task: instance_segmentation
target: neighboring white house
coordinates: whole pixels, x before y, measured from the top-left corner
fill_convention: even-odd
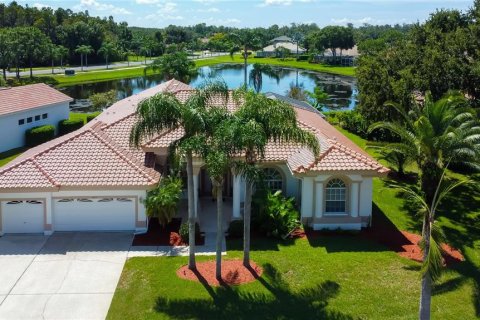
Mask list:
[[[25,144],[25,131],[33,127],[45,125],[53,125],[57,127],[59,121],[69,118],[69,102],[73,100],[66,95],[52,88],[45,84],[34,84],[25,86],[6,88],[0,88],[0,152],[24,146]]]
[[[304,54],[307,50],[299,46],[294,40],[290,38],[285,36],[281,36],[271,40],[271,44],[263,48],[262,51],[258,51],[257,54],[258,57],[266,57],[277,56],[278,52],[277,50],[281,48],[287,49],[291,54]]]
[[[167,164],[168,146],[185,134],[182,128],[168,130],[145,141],[139,150],[129,146],[129,133],[136,120],[135,109],[141,100],[161,92],[170,92],[182,101],[188,98],[193,89],[186,84],[173,80],[117,102],[81,129],[31,149],[0,170],[0,233],[22,233],[39,232],[99,230],[108,231],[122,230],[143,231],[148,227],[143,202],[147,192],[157,184]],[[261,163],[266,173],[266,181],[271,188],[281,190],[287,195],[295,197],[300,205],[302,221],[316,229],[329,228],[359,229],[369,223],[372,210],[372,179],[389,171],[377,162],[323,119],[320,113],[306,107],[294,105],[300,126],[316,134],[321,147],[321,153],[317,158],[308,150],[297,144],[270,141],[267,146],[265,156]],[[194,158],[195,211],[198,218],[203,218],[201,196],[211,197],[211,186],[202,158]],[[231,197],[232,219],[241,219],[244,198],[245,182],[240,176],[229,174],[227,178],[226,197]],[[239,106],[230,98],[227,109],[234,112]]]

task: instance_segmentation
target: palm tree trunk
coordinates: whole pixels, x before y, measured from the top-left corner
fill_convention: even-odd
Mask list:
[[[6,72],[6,68],[3,68],[3,77],[6,82],[7,79]]]
[[[81,54],[81,70],[83,73],[83,54]]]
[[[188,207],[188,213],[189,235],[189,261],[188,266],[190,270],[196,270],[195,255],[195,224],[196,220],[194,206],[194,194],[193,171],[193,161],[191,152],[187,152],[186,156],[187,168],[187,175]]]
[[[33,67],[32,58],[29,59],[30,74],[30,78],[33,79]]]
[[[217,207],[217,224],[216,247],[216,279],[220,281],[222,278],[221,274],[222,250],[222,243],[224,231],[223,228],[223,183],[217,183],[216,187],[217,189],[216,195]]]
[[[427,271],[426,273],[422,275],[421,290],[420,302],[419,311],[419,320],[430,320],[431,300],[431,291],[432,281],[430,276]],[[425,245],[423,255],[423,263],[425,263],[428,257],[430,246],[431,228],[429,215],[427,214],[424,219],[423,226],[422,234],[424,241]]]
[[[88,54],[85,55],[85,61],[86,67],[88,70]]]
[[[245,44],[244,49],[244,85],[246,89],[247,87],[247,47]]]
[[[421,186],[422,190],[425,194],[425,198],[428,205],[432,204],[436,189],[439,183],[441,178],[442,172],[435,163],[431,162],[427,162],[421,166]]]
[[[246,268],[250,266],[250,226],[251,212],[251,208],[253,189],[253,183],[247,179],[246,186],[245,196],[244,209],[244,251],[243,264]]]
[[[106,56],[106,69],[108,69],[108,56]]]
[[[52,74],[54,74],[54,61],[52,58]]]

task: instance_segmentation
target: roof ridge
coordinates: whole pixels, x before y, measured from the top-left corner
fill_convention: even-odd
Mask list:
[[[37,162],[35,158],[34,157],[31,161],[38,169],[47,179],[52,185],[56,187],[60,187],[60,183],[59,185],[48,172]]]
[[[142,169],[135,158],[131,156],[131,153],[127,151],[120,146],[107,135],[101,131],[97,131],[90,128],[89,130],[99,141],[105,145],[114,152],[125,161],[132,167],[144,176],[144,177],[153,182],[155,179]]]
[[[102,131],[106,129],[108,129],[124,120],[125,120],[130,117],[135,115],[136,113],[136,111],[134,111],[134,112],[122,117],[118,119],[113,122],[109,123],[108,124],[98,120],[98,122],[105,124],[101,129]],[[93,128],[93,127],[94,126],[90,127]]]
[[[375,163],[378,167],[382,167],[383,166],[374,159],[370,159],[370,158],[358,152],[357,152],[342,144],[337,141],[333,141],[332,147],[333,145],[336,149],[345,153],[360,161],[362,161],[365,163],[367,163],[373,167]]]

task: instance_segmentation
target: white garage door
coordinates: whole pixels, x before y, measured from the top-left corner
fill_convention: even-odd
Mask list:
[[[1,203],[2,222],[3,233],[40,233],[44,232],[44,205],[43,201],[37,200],[22,200],[20,201],[5,201]]]
[[[53,216],[55,231],[112,231],[135,230],[135,198],[111,198],[74,198],[58,199],[54,200]]]

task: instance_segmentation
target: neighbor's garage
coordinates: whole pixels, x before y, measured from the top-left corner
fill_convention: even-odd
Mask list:
[[[44,209],[45,211],[44,201],[40,200],[18,200],[14,201],[1,201],[2,225],[3,233],[44,233]]]
[[[100,198],[75,198],[53,199],[53,219],[54,231],[120,231],[135,230],[136,206],[136,198],[130,198],[110,197]]]

